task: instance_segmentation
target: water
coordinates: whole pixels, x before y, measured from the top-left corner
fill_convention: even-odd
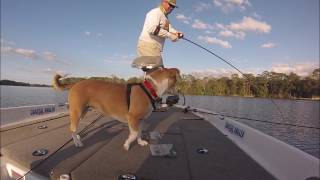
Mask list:
[[[273,100],[280,108],[284,116],[284,120],[275,106],[270,99],[258,98],[225,97],[213,96],[186,96],[186,105],[207,109],[221,114],[275,122],[287,123],[315,127],[320,127],[319,115],[320,101],[298,100]],[[263,132],[298,148],[320,159],[320,129],[314,129],[272,124],[245,120],[239,120],[239,121]],[[67,91],[57,91],[52,88],[36,87],[26,87],[4,86],[0,86],[1,90],[1,107],[10,107],[30,105],[49,104],[55,104],[67,102]]]
[[[270,99],[260,98],[225,97],[217,96],[186,96],[186,105],[210,110],[217,113],[227,115],[267,121],[301,125],[320,128],[319,114],[320,108],[320,101],[302,100],[286,100],[274,99],[274,103],[278,105],[283,115],[283,118],[277,108]],[[284,125],[265,123],[261,122],[237,119],[233,119],[239,121],[263,132],[280,140],[296,147],[320,159],[320,129],[297,127]]]
[[[5,86],[1,85],[0,87],[1,95],[1,108],[32,105],[49,104],[54,104],[65,103],[67,100],[67,91],[59,91],[52,89],[54,88],[46,87],[33,87],[11,86]]]

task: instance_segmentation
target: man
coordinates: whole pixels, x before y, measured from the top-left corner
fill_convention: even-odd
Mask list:
[[[163,67],[163,63],[161,53],[163,49],[164,43],[166,38],[170,39],[174,42],[178,41],[178,39],[183,37],[183,33],[176,30],[172,27],[168,19],[168,15],[172,12],[175,7],[176,9],[176,0],[162,0],[160,6],[149,11],[146,16],[144,24],[143,29],[140,35],[137,47],[138,58],[135,59],[132,65],[134,67],[141,68],[145,71],[152,68]]]

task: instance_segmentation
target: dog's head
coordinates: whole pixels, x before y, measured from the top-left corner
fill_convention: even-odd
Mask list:
[[[178,78],[180,77],[180,73],[179,69],[175,68],[160,68],[148,74],[147,75],[148,77],[149,75],[157,86],[157,88],[161,88],[163,93],[166,91],[174,89],[175,86]]]

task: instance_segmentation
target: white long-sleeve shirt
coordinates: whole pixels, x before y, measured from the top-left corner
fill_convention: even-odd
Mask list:
[[[165,40],[165,38],[170,38],[172,39],[173,34],[171,33],[176,33],[177,31],[171,25],[168,19],[163,12],[160,7],[158,7],[149,11],[146,16],[144,24],[143,29],[138,40],[153,43],[155,43],[160,47],[161,51],[162,51]],[[156,31],[158,24],[161,27],[159,33],[156,35],[154,35],[155,29]]]

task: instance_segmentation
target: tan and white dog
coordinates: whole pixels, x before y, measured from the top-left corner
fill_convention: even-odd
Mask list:
[[[98,80],[84,80],[74,84],[67,85],[63,85],[58,81],[61,77],[60,75],[56,75],[53,80],[53,87],[60,90],[70,89],[68,99],[69,103],[70,121],[71,121],[70,128],[72,133],[72,137],[76,147],[80,147],[83,146],[80,137],[77,133],[79,120],[83,118],[86,112],[88,106],[93,108],[101,112],[106,116],[116,119],[122,122],[128,123],[130,132],[128,137],[124,144],[124,149],[129,150],[131,143],[137,139],[138,144],[144,146],[149,143],[141,139],[141,135],[143,120],[149,116],[153,110],[151,101],[146,92],[139,86],[132,86],[130,98],[130,105],[128,105],[127,92],[127,86],[125,85],[114,83]],[[174,88],[180,73],[178,69],[174,68],[160,68],[147,74],[144,80],[153,86],[156,94],[160,97],[167,91]]]

